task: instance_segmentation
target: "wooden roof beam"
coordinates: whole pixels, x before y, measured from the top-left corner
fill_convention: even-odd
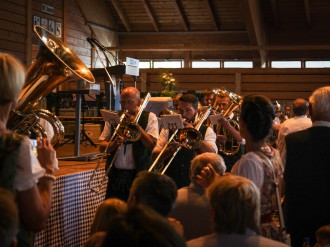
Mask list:
[[[310,2],[309,0],[304,0],[305,11],[306,17],[307,25],[310,26],[312,25],[311,18]]]
[[[179,0],[173,0],[173,5],[175,9],[179,15],[179,16],[184,27],[185,32],[186,31],[189,31],[189,26],[184,14],[183,8],[181,6]]]
[[[323,51],[330,50],[330,45],[268,45],[264,46],[252,45],[227,45],[205,44],[194,45],[174,44],[163,45],[155,44],[148,44],[147,47],[144,45],[123,45],[116,47],[107,47],[107,50],[130,51],[260,51],[258,50],[265,51]]]
[[[263,46],[266,44],[265,39],[266,36],[262,19],[260,0],[251,1],[249,0],[241,0],[242,6],[243,15],[245,16],[246,29],[247,28],[249,39],[252,45]],[[261,67],[262,67],[266,66],[267,58],[267,52],[264,50],[259,50],[259,52],[261,60]]]
[[[115,9],[119,16],[119,17],[124,25],[126,30],[129,32],[133,30],[132,29],[128,19],[123,9],[118,0],[111,0],[111,2],[113,5]]]
[[[277,4],[276,0],[270,0],[271,8],[273,19],[274,26],[278,27],[280,24],[278,10]]]
[[[144,7],[146,11],[148,16],[150,19],[153,26],[155,30],[155,31],[159,32],[160,28],[159,30],[159,25],[157,20],[154,14],[150,5],[149,0],[141,0]]]
[[[208,11],[212,22],[215,30],[218,31],[219,29],[216,19],[216,14],[215,16],[214,8],[212,8],[212,4],[211,1],[213,0],[205,0],[206,4],[206,7]]]

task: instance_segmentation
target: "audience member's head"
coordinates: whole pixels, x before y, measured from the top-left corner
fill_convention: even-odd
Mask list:
[[[246,138],[250,137],[256,142],[261,141],[268,137],[272,129],[273,119],[275,118],[275,114],[274,107],[272,103],[269,99],[264,96],[260,95],[249,95],[244,97],[243,102],[241,107],[240,124],[240,130],[242,137]],[[246,129],[249,135],[247,137]]]
[[[330,86],[320,88],[316,89],[310,97],[309,99],[310,107],[310,113],[312,121],[325,121],[330,122]]]
[[[317,242],[314,246],[315,247],[329,247],[330,245],[330,225],[327,225],[320,227],[317,231],[315,235]]]
[[[309,107],[309,103],[305,100],[301,98],[299,98],[293,101],[293,111],[296,117],[297,116],[301,116],[306,115]]]
[[[130,191],[128,202],[129,207],[136,205],[141,203],[150,207],[157,212],[163,216],[167,216],[172,209],[176,200],[177,196],[177,187],[174,181],[169,177],[156,172],[150,172],[144,171],[139,173],[133,182]]]
[[[119,247],[123,246],[142,247],[182,247],[186,246],[185,241],[167,221],[167,220],[162,217],[147,206],[138,205],[128,209],[128,210],[125,216],[115,218],[112,222],[105,240],[103,246]]]
[[[192,182],[196,185],[198,185],[197,179],[197,175],[200,175],[203,168],[210,164],[213,168],[217,174],[221,175],[225,172],[226,168],[223,158],[219,155],[215,153],[211,153],[207,152],[198,155],[191,161],[190,172],[190,178]]]
[[[17,98],[22,89],[25,82],[25,70],[23,66],[20,62],[10,55],[5,53],[0,53],[0,105],[5,104],[9,102],[16,101]]]
[[[229,175],[227,176],[222,176],[211,185],[207,191],[211,206],[211,213],[215,232],[222,234],[231,234],[235,233],[240,234],[244,234],[247,228],[259,233],[260,219],[260,193],[258,187],[250,180],[239,176]]]
[[[18,234],[19,222],[19,216],[17,207],[12,193],[6,189],[0,188],[0,246],[4,247],[15,246],[17,242],[16,238],[17,232]]]
[[[100,204],[97,209],[95,215],[94,220],[91,227],[90,235],[96,232],[103,231],[107,231],[111,222],[111,220],[115,217],[119,215],[123,215],[127,210],[127,206],[126,202],[120,200],[115,198],[109,198],[111,199],[107,199]]]

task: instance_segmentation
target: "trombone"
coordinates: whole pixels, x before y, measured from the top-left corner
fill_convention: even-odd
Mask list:
[[[141,130],[137,124],[140,118],[143,111],[146,107],[151,97],[150,93],[148,93],[143,100],[143,101],[138,112],[135,116],[133,122],[127,124],[124,120],[126,115],[127,111],[124,111],[120,117],[119,122],[114,131],[101,157],[88,182],[88,186],[93,192],[98,193],[101,189],[119,153],[119,151],[122,147],[125,141],[135,142],[139,140],[141,136]],[[118,135],[124,138],[124,142],[118,147],[114,155],[110,164],[106,170],[105,174],[102,179],[99,183],[97,188],[93,188],[91,184],[95,175],[97,170],[98,170],[100,165],[104,158],[108,153],[110,145],[113,141],[117,135]]]
[[[200,128],[211,112],[213,106],[209,106],[197,119],[196,123],[195,128],[190,128],[176,129],[167,142],[161,151],[148,170],[149,172],[154,171],[159,172],[163,175],[166,171],[173,160],[179,151],[184,147],[188,149],[198,149],[202,143],[203,138],[199,131]],[[181,144],[173,154],[170,159],[165,166],[161,163],[158,162],[160,158],[174,138],[177,141]]]

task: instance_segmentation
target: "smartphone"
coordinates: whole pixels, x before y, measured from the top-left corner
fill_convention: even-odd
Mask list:
[[[37,157],[37,140],[35,139],[30,139],[31,144],[33,149],[33,151]]]

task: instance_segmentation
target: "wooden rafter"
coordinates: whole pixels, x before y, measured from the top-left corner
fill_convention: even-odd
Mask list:
[[[218,32],[219,28],[216,20],[216,16],[213,8],[212,7],[211,0],[205,0],[207,10],[208,10],[211,20],[216,31],[217,30]]]
[[[330,50],[330,45],[267,45],[263,46],[253,45],[218,45],[212,44],[204,45],[206,44],[192,45],[191,46],[180,44],[169,44],[167,45],[151,44],[146,45],[126,45],[115,47],[107,47],[108,50],[127,51],[260,51],[258,50],[267,51],[325,51]]]
[[[242,10],[245,17],[246,28],[247,28],[249,39],[252,45],[263,46],[265,45],[265,32],[262,20],[260,1],[259,1],[242,0]],[[267,56],[267,52],[264,50],[260,49],[259,52],[261,60],[261,64],[266,64]]]
[[[141,0],[146,11],[148,15],[155,30],[155,31],[159,32],[159,25],[157,20],[154,14],[150,5],[149,0]]]
[[[189,26],[184,14],[184,12],[180,4],[179,0],[173,0],[173,4],[175,9],[179,15],[179,16],[184,27],[185,32],[186,31],[189,31]]]
[[[123,9],[118,0],[111,0],[111,4],[112,3],[114,7],[125,27],[125,28],[128,32],[132,31],[132,29],[128,19]]]
[[[271,8],[273,19],[274,26],[278,27],[280,23],[279,21],[279,17],[277,4],[276,0],[270,0]]]
[[[312,22],[311,24],[311,14],[310,5],[310,1],[308,0],[304,0],[305,11],[307,24],[309,26],[311,26]]]

